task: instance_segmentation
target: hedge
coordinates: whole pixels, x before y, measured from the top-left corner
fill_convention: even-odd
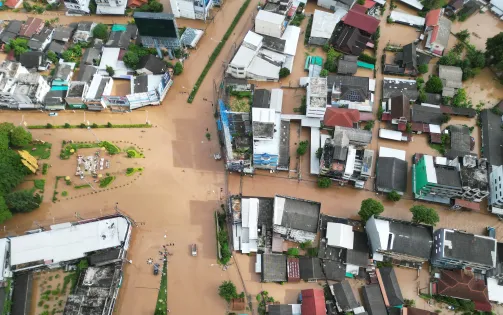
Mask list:
[[[187,102],[192,103],[197,93],[199,88],[210,69],[217,58],[219,54],[229,38],[240,19],[246,10],[251,0],[246,0],[241,7],[237,13],[229,28],[211,55],[207,64],[204,68],[201,74],[197,80],[188,98]]]
[[[150,128],[153,126],[150,124],[114,124],[110,126],[106,124],[102,125],[95,125],[91,128]],[[63,125],[52,125],[49,127],[46,125],[31,125],[26,128],[31,129],[59,129],[78,128],[82,128],[81,125],[70,125],[70,127]]]
[[[375,65],[376,63],[376,58],[372,56],[368,55],[364,53],[358,57],[358,60]]]

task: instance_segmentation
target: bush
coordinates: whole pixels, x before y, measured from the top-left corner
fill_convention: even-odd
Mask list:
[[[236,286],[230,281],[224,281],[219,287],[219,296],[226,300],[229,303],[232,299],[237,298],[238,294],[237,293]]]
[[[106,65],[106,71],[108,74],[108,75],[112,77],[113,75],[114,77],[115,72],[113,68],[113,67]]]
[[[79,128],[83,128],[82,129],[86,128],[86,124],[85,123],[81,123],[79,126]]]
[[[428,93],[441,93],[443,88],[443,85],[441,80],[438,76],[434,75],[430,77],[430,78],[426,83],[425,87],[425,91]]]
[[[308,144],[309,144],[308,141],[301,141],[297,149],[297,155],[301,156],[305,154],[307,152]]]
[[[358,58],[358,60],[371,64],[375,65],[376,63],[376,58],[371,56],[364,53],[362,53]]]
[[[332,182],[333,181],[329,178],[325,177],[319,177],[317,181],[317,184],[319,188],[329,188],[331,186]]]
[[[374,120],[370,120],[372,121],[368,121],[365,126],[364,129],[368,131],[371,131],[373,129],[375,122]]]
[[[108,176],[100,180],[99,188],[105,188],[111,184],[115,179],[115,176]]]
[[[289,248],[287,251],[287,255],[290,257],[298,257],[299,255],[299,249],[297,248]]]
[[[90,126],[93,128],[99,128],[99,125],[95,123],[94,123]]]
[[[308,45],[309,40],[311,32],[313,20],[313,16],[312,14],[309,18],[307,26],[305,32],[304,44],[307,45]]]
[[[69,123],[65,123],[64,126],[64,128],[68,129],[72,127],[71,126]]]
[[[401,195],[394,190],[389,193],[388,194],[387,196],[388,200],[393,201],[395,202],[400,200],[401,199]]]
[[[98,38],[104,40],[106,40],[108,36],[108,27],[105,25],[101,23],[98,23],[93,30],[93,36],[94,38]]]
[[[320,72],[320,77],[327,77],[329,73],[330,72],[326,69],[322,69]]]
[[[425,206],[421,205],[416,205],[410,208],[410,210],[413,215],[412,221],[416,223],[422,223],[434,226],[440,221],[438,214],[433,208],[429,208]]]
[[[321,157],[323,153],[323,148],[321,147],[317,149],[316,153],[316,157],[319,159],[321,159]]]
[[[422,64],[418,66],[418,69],[419,73],[424,74],[428,72],[428,65],[426,64]]]
[[[176,75],[180,75],[183,71],[183,66],[181,62],[176,62],[175,66],[174,67],[174,74]]]
[[[210,69],[217,58],[222,49],[230,36],[233,32],[237,24],[242,16],[246,10],[251,0],[246,0],[240,8],[233,20],[229,28],[211,55],[207,64],[203,70],[201,74],[197,80],[190,94],[188,99],[188,103],[192,103],[199,89],[199,88]]]
[[[288,76],[289,74],[290,76],[290,70],[287,68],[281,68],[279,71],[279,78],[283,78]]]
[[[358,214],[362,220],[362,221],[366,222],[372,215],[377,215],[381,214],[384,210],[383,204],[374,199],[370,198],[369,198],[362,201],[360,210]]]

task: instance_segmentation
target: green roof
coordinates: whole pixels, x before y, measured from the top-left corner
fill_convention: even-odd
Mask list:
[[[111,31],[126,31],[127,26],[123,24],[114,24],[111,29]]]

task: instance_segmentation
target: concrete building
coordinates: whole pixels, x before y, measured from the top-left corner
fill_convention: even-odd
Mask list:
[[[460,67],[440,65],[439,68],[439,77],[441,80],[443,85],[442,94],[443,97],[454,97],[458,89],[463,87],[462,82],[462,74],[463,76],[462,70]]]
[[[106,103],[102,101],[102,97],[110,95],[113,85],[113,80],[111,77],[107,77],[97,74],[93,78],[89,86],[89,88],[85,97],[84,102],[87,106],[89,110],[102,110],[108,107]]]
[[[413,159],[412,176],[413,191],[415,198],[428,201],[449,204],[456,199],[460,199],[477,202],[480,202],[489,195],[489,188],[487,172],[487,162],[483,159],[477,160],[477,158],[472,156],[466,156],[452,160],[442,157],[434,157],[427,155],[419,155],[417,153]]]
[[[309,40],[309,45],[317,45],[322,46],[326,44],[330,41],[333,32],[336,26],[340,21],[347,13],[347,11],[343,9],[337,9],[334,13],[330,13],[319,10],[314,11],[312,28]]]
[[[73,42],[77,43],[78,42],[86,42],[91,38],[93,37],[92,32],[97,24],[93,22],[85,21],[81,21],[83,22],[79,22],[73,36]],[[87,5],[88,7],[89,0],[70,0],[76,2],[83,1],[87,1]],[[66,6],[67,2],[65,2]]]
[[[317,202],[290,197],[275,195],[274,200],[273,232],[277,233],[287,240],[299,243],[310,241],[314,241],[316,237],[318,229],[318,223],[321,205]]]
[[[285,20],[285,16],[283,15],[273,13],[263,10],[259,10],[255,19],[255,32],[259,34],[270,36],[278,38],[281,38],[286,28],[287,24]]]
[[[44,27],[39,33],[32,36],[31,38],[28,42],[28,47],[33,51],[39,51],[41,52],[45,50],[45,49],[49,44],[51,42],[54,31],[52,28],[48,27]]]
[[[118,60],[121,53],[121,49],[116,47],[105,47],[102,52],[99,66],[98,67],[99,71],[98,73],[105,76],[109,73],[106,71],[107,67],[111,67],[114,69],[114,73],[113,77],[129,79],[131,74],[133,74],[133,70],[128,68],[122,60]]]
[[[394,191],[401,195],[403,195],[407,190],[407,182],[408,164],[406,160],[406,151],[383,147],[379,147],[379,155],[376,166],[376,178],[375,182],[376,190],[380,192],[387,193]]]
[[[493,207],[499,208],[503,208],[503,190],[502,188],[503,166],[493,166],[490,175],[490,181],[489,179],[490,187],[490,191],[489,204]]]
[[[111,15],[124,15],[126,8],[127,4],[127,0],[96,0],[97,7],[96,8],[96,14]]]
[[[318,6],[335,11],[339,9],[343,9],[344,10],[349,11],[356,1],[354,0],[318,0],[317,3]]]
[[[425,35],[427,39],[425,46],[425,48],[435,55],[442,56],[444,52],[448,45],[450,34],[452,22],[447,18],[442,15],[442,9],[436,9],[428,12],[426,16],[425,29]]]
[[[283,91],[280,89],[273,89],[271,92],[271,98],[268,103],[269,107],[264,108],[252,107],[252,114],[253,146],[253,164],[254,168],[258,168],[275,170],[279,164],[281,148],[281,139],[282,127],[281,112],[283,95]]]
[[[29,73],[28,70],[19,63],[15,62],[6,61],[0,65],[0,107],[15,109],[36,109],[41,108],[47,93],[50,89],[50,87],[46,80],[39,73]]]
[[[206,20],[209,16],[210,9],[213,7],[213,0],[170,0],[172,12],[176,18],[182,18],[193,19]]]
[[[467,269],[485,274],[487,271],[496,267],[497,245],[497,241],[493,238],[486,236],[475,235],[460,231],[442,228],[434,232],[434,247],[431,259],[432,265],[444,269]]]
[[[71,82],[76,64],[77,63],[67,62],[60,62],[57,67],[52,82],[52,86],[68,86]]]
[[[402,221],[379,217],[372,216],[367,222],[365,227],[374,261],[388,261],[405,267],[418,268],[420,269],[424,263],[430,259],[433,242],[433,234],[432,227],[413,223],[412,222]]]
[[[72,81],[69,85],[65,100],[69,108],[74,109],[85,109],[86,107],[84,100],[86,94],[89,88],[88,82],[76,81]]]
[[[309,83],[306,88],[306,115],[307,117],[323,119],[325,115],[326,110],[327,106],[327,78],[321,78],[323,77],[315,78],[314,77],[309,79]]]
[[[85,15],[90,13],[89,5],[90,1],[91,0],[64,0],[64,4],[67,10],[67,14],[72,15]]]

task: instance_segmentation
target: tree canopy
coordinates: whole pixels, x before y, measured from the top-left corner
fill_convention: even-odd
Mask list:
[[[18,127],[13,128],[10,134],[10,139],[11,145],[18,147],[22,147],[28,145],[32,142],[32,134],[20,126],[16,126]]]
[[[97,24],[93,30],[93,36],[94,38],[98,38],[104,40],[106,40],[108,37],[108,27],[104,24],[100,23],[98,24]]]
[[[382,203],[374,199],[370,198],[369,198],[362,201],[360,210],[358,213],[361,219],[366,222],[372,215],[377,215],[381,214],[384,210]]]
[[[10,211],[19,213],[26,212],[30,212],[38,208],[42,201],[42,197],[38,193],[33,195],[33,191],[27,190],[23,190],[19,191],[15,191],[5,196],[5,201]]]
[[[234,298],[238,297],[236,286],[230,281],[223,281],[223,282],[219,287],[219,296],[226,300],[228,302],[229,302]]]
[[[175,75],[178,75],[182,73],[183,71],[183,64],[180,62],[176,62],[175,67],[174,65],[174,70],[173,70]]]
[[[1,194],[0,197],[0,222],[4,222],[12,217],[12,213],[9,210],[5,201],[4,197]]]
[[[488,38],[486,42],[486,48],[485,57],[486,55],[488,65],[494,65],[498,71],[503,71],[503,32],[500,32],[499,34],[491,38]]]
[[[429,208],[425,206],[421,205],[416,205],[410,208],[410,210],[413,215],[412,221],[416,223],[422,223],[435,226],[439,221],[440,220],[438,214],[433,208]]]
[[[5,52],[7,53],[13,50],[16,57],[17,57],[26,52],[29,51],[28,44],[28,39],[22,38],[11,39],[10,41],[5,47]]]
[[[397,192],[394,190],[390,192],[387,196],[390,201],[395,201],[395,202],[400,200],[401,199],[401,195]]]
[[[429,93],[441,93],[442,91],[443,85],[441,80],[438,76],[434,75],[429,78],[429,79],[426,83],[425,87],[425,91]]]
[[[136,70],[138,66],[140,59],[144,56],[151,54],[157,54],[155,48],[147,48],[133,44],[130,44],[126,53],[123,58],[123,60],[126,66],[132,69]]]
[[[290,70],[287,68],[284,67],[279,70],[279,78],[283,78],[289,75],[290,75]]]

